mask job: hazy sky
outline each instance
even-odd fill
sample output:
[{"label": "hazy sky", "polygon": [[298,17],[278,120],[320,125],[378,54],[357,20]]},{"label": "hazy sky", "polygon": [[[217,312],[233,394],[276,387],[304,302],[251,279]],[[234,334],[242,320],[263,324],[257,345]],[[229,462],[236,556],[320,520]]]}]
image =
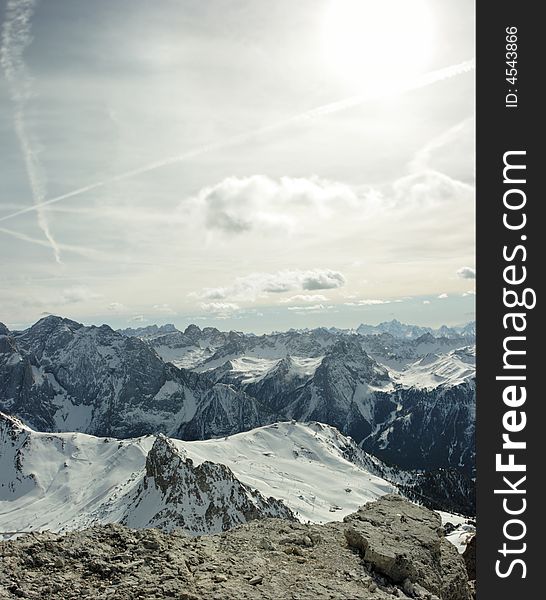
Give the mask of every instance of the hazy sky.
[{"label": "hazy sky", "polygon": [[462,323],[474,319],[474,69],[474,6],[471,0],[177,0],[0,0],[2,30],[0,62],[0,321],[20,328],[51,312],[86,322],[128,326],[155,322],[194,323],[257,331],[324,325],[348,327],[392,318],[430,325]]}]

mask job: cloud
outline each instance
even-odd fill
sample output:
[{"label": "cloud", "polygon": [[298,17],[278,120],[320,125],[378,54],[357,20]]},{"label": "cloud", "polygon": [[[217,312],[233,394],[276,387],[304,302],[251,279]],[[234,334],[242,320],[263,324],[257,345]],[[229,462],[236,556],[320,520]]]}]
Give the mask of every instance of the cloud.
[{"label": "cloud", "polygon": [[108,304],[107,308],[110,312],[119,313],[123,312],[127,308],[122,303],[116,302],[112,302]]},{"label": "cloud", "polygon": [[465,267],[460,268],[457,272],[458,277],[462,278],[463,279],[475,279],[476,275],[476,271],[473,268],[465,266]]},{"label": "cloud", "polygon": [[475,130],[475,117],[469,117],[449,128],[431,140],[415,154],[407,167],[413,172],[421,172],[427,170],[433,170],[443,172],[456,179],[468,182],[474,182]]},{"label": "cloud", "polygon": [[343,303],[347,306],[364,306],[375,305],[390,304],[392,300],[372,299],[361,299],[353,301]]},{"label": "cloud", "polygon": [[63,304],[71,304],[80,303],[100,298],[100,295],[94,292],[85,286],[73,286],[64,290],[63,289],[61,296],[61,300]]},{"label": "cloud", "polygon": [[200,306],[204,312],[211,313],[218,318],[228,318],[232,316],[236,312],[240,310],[239,305],[229,302],[212,302],[208,303],[202,303]]},{"label": "cloud", "polygon": [[330,306],[326,306],[322,304],[315,304],[317,305],[305,306],[290,306],[286,308],[290,311],[307,312],[323,312],[334,307]]},{"label": "cloud", "polygon": [[156,304],[152,306],[152,307],[154,311],[159,313],[169,315],[173,315],[177,313],[175,312],[169,304]]},{"label": "cloud", "polygon": [[340,272],[330,271],[322,271],[318,270],[313,272],[309,272],[303,276],[302,283],[302,288],[305,290],[311,290],[334,289],[342,287],[345,283],[345,278]]},{"label": "cloud", "polygon": [[468,291],[463,293],[462,296],[465,297],[471,296],[475,296],[476,293],[475,290],[470,290]]},{"label": "cloud", "polygon": [[147,320],[144,316],[144,315],[139,314],[141,315],[135,315],[131,316],[128,320],[130,322],[141,323],[146,321]]},{"label": "cloud", "polygon": [[423,303],[424,305],[428,305],[432,303],[428,300],[424,300]]},{"label": "cloud", "polygon": [[448,294],[444,293],[443,293],[438,296],[438,299],[446,299],[448,298]]},{"label": "cloud", "polygon": [[[227,149],[252,140],[259,136],[273,132],[286,127],[312,122],[317,118],[361,105],[370,100],[378,100],[384,97],[392,97],[412,90],[419,89],[473,70],[475,66],[474,58],[466,61],[427,73],[413,80],[401,82],[399,86],[390,87],[380,91],[374,90],[369,93],[358,95],[311,109],[257,129],[232,136],[232,137],[195,148],[184,153],[164,158],[118,174],[110,178],[94,182],[82,187],[11,213],[0,218],[0,222],[10,219],[34,210],[39,211],[44,207],[119,182],[171,165],[187,161],[208,153]],[[23,0],[23,4],[34,6],[36,0]],[[17,0],[9,0],[12,5],[17,6]]]},{"label": "cloud", "polygon": [[308,291],[339,288],[345,285],[345,278],[342,273],[328,269],[314,269],[312,270],[286,270],[273,273],[254,273],[244,277],[236,278],[232,285],[227,287],[207,288],[197,294],[197,298],[209,300],[222,300],[253,301],[259,297],[263,297],[269,294],[278,294],[297,290]]},{"label": "cloud", "polygon": [[[394,204],[392,208],[396,210],[405,209],[413,211],[420,209],[428,209],[433,208],[444,212],[451,204],[455,209],[462,200],[474,201],[474,187],[461,181],[454,179],[443,173],[432,170],[425,170],[397,179],[392,186],[392,193]],[[426,215],[420,214],[418,218],[422,218]]]},{"label": "cloud", "polygon": [[327,298],[323,295],[319,294],[299,294],[286,298],[280,299],[280,303],[291,303],[298,302],[315,303],[326,302]]},{"label": "cloud", "polygon": [[361,201],[354,190],[348,185],[315,177],[305,178],[282,177],[276,180],[264,175],[254,175],[247,177],[228,177],[214,186],[203,188],[192,202],[202,214],[206,228],[234,235],[255,231],[269,232],[284,231],[293,231],[298,227],[308,223],[309,211],[312,210],[315,218],[327,218],[335,210],[339,210],[346,206],[356,206]]}]

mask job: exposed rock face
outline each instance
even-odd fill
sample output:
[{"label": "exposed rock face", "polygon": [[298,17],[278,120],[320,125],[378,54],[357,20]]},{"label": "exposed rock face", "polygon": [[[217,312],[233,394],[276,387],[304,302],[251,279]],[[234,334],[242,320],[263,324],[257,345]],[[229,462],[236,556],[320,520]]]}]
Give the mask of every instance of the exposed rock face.
[{"label": "exposed rock face", "polygon": [[[0,410],[18,417],[37,431],[79,431],[95,435],[125,438],[160,432],[178,436],[186,427],[196,438],[220,436],[249,429],[268,421],[269,417],[257,408],[255,399],[226,385],[215,385],[202,375],[180,369],[162,360],[149,345],[137,337],[127,337],[105,325],[98,327],[87,327],[70,320],[51,316],[42,319],[30,328],[20,333],[0,332]],[[218,412],[211,418],[211,406]]]},{"label": "exposed rock face", "polygon": [[445,540],[439,515],[429,510],[407,502],[398,496],[390,495],[366,505],[357,512],[345,518],[346,527],[345,536],[349,545],[359,550],[363,558],[376,571],[395,583],[402,584],[405,590],[420,597],[433,596],[442,600],[469,600],[468,579],[464,563],[454,546]]},{"label": "exposed rock face", "polygon": [[229,385],[219,383],[214,385],[202,395],[201,399],[191,420],[180,425],[177,431],[173,432],[172,436],[186,440],[199,440],[222,436],[230,435],[251,429],[274,421],[273,415],[269,409],[254,398],[242,391],[237,390]]},{"label": "exposed rock face", "polygon": [[[376,386],[380,386],[389,383],[389,373],[364,351],[356,339],[338,341],[327,353],[312,377],[305,386],[288,396],[288,402],[284,412],[290,417],[299,420],[314,420],[331,424],[359,441],[371,432],[378,415],[382,410],[382,402],[377,402],[372,390]],[[390,402],[392,411],[396,409],[396,402]]]},{"label": "exposed rock face", "polygon": [[476,536],[473,536],[467,545],[465,552],[463,553],[463,557],[468,573],[469,579],[474,580],[476,579]]},{"label": "exposed rock face", "polygon": [[474,475],[475,395],[473,339],[453,332],[454,337],[435,337],[429,332],[416,338],[396,337],[387,333],[368,335],[322,329],[269,334],[261,336],[189,326],[183,333],[171,327],[152,327],[123,335],[107,326],[88,327],[61,317],[47,316],[25,331],[11,332],[0,326],[0,410],[18,417],[37,431],[79,431],[95,435],[128,438],[158,432],[190,440],[224,436],[281,420],[318,420],[334,426],[383,460],[407,469],[432,470],[450,468],[460,470],[470,477]]},{"label": "exposed rock face", "polygon": [[206,461],[197,466],[165,436],[159,434],[146,458],[145,474],[126,510],[126,516],[122,522],[130,526],[147,527],[156,527],[169,531],[178,526],[191,534],[218,533],[252,520],[269,517],[281,517],[295,521],[292,511],[279,500],[271,497],[266,499],[262,494],[239,481],[226,465]]},{"label": "exposed rock face", "polygon": [[[387,462],[391,462],[405,468],[424,468],[428,470],[449,467],[460,467],[468,475],[472,475],[475,461],[475,381],[468,381],[455,386],[441,386],[433,390],[412,388],[398,390],[393,394],[377,393],[375,397],[376,406],[383,406],[390,412],[394,404],[396,409],[383,419],[377,419],[377,426],[373,433],[363,440],[362,447]],[[452,459],[457,456],[457,463]]]},{"label": "exposed rock face", "polygon": [[[331,523],[324,525],[307,525],[276,519],[257,520],[219,535],[190,537],[178,532],[167,534],[154,529],[132,530],[120,525],[101,526],[61,536],[49,533],[27,535],[15,541],[0,542],[0,552],[4,568],[0,569],[0,598],[62,598],[68,600],[95,600],[112,597],[120,600],[174,598],[189,600],[333,600],[383,600],[418,598],[430,600],[468,600],[466,574],[462,558],[445,550],[442,535],[434,514],[391,495],[380,502],[369,504],[345,523]],[[405,559],[396,561],[396,549],[390,546],[398,530],[398,547],[407,549]],[[352,543],[362,550],[363,540],[367,540],[366,550],[373,561],[362,560]],[[396,515],[404,516],[408,522],[395,521]],[[383,536],[390,538],[383,544]]]}]

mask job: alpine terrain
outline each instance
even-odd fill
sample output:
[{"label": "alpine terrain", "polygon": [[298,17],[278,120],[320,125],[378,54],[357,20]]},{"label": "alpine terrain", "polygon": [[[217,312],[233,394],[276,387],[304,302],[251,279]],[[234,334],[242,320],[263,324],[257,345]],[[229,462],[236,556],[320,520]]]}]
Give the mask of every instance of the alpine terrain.
[{"label": "alpine terrain", "polygon": [[[319,589],[322,576],[339,598],[435,598],[443,600],[470,599],[467,568],[461,554],[474,533],[474,480],[475,354],[473,326],[432,330],[393,322],[347,330],[321,328],[256,335],[191,325],[181,332],[173,324],[117,331],[107,326],[86,326],[68,319],[49,315],[25,330],[13,331],[0,324],[0,540],[0,545],[12,575],[0,575],[0,597],[53,597],[68,585],[76,597],[97,598],[116,593],[121,598],[139,597],[136,588],[147,589],[145,598],[305,598],[291,595],[306,568],[319,586],[309,597],[330,598]],[[148,574],[144,585],[133,567],[142,563],[141,553],[153,552],[159,571]],[[52,571],[46,589],[40,577],[45,568]]]},{"label": "alpine terrain", "polygon": [[195,440],[226,436],[283,420],[317,421],[332,425],[355,440],[362,448],[388,462],[409,469],[454,468],[470,477],[474,475],[475,359],[473,328],[468,326],[459,330],[444,328],[437,332],[412,330],[412,336],[397,322],[375,328],[372,333],[324,329],[293,331],[258,336],[190,325],[183,333],[172,326],[150,327],[139,330],[113,331],[109,326],[87,327],[70,320],[50,315],[23,332],[0,328],[0,410],[17,417],[34,430],[49,432],[80,432],[123,439],[158,432],[177,439]]}]

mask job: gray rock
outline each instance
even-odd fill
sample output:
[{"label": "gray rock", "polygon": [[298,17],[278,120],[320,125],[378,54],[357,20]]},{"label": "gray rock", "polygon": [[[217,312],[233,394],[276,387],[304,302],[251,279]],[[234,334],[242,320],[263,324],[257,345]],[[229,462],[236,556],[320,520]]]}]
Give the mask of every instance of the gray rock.
[{"label": "gray rock", "polygon": [[[272,497],[268,498],[238,480],[226,465],[205,461],[197,466],[167,437],[159,433],[146,459],[145,475],[131,500],[121,523],[132,526],[143,521],[138,507],[145,497],[147,506],[151,505],[161,507],[155,514],[146,514],[147,526],[168,530],[178,527],[192,534],[217,533],[252,520],[268,517],[281,517],[295,521],[293,513],[283,502]],[[144,543],[148,549],[159,549],[160,545],[157,539],[150,539]]]},{"label": "gray rock", "polygon": [[[46,316],[24,331],[11,331],[0,325],[0,410],[21,418],[28,426],[41,431],[66,431],[68,427],[95,435],[125,438],[160,432],[183,439],[203,439],[233,434],[282,419],[321,420],[364,443],[363,449],[404,468],[433,470],[442,467],[462,467],[468,476],[474,472],[475,389],[471,378],[459,385],[443,384],[433,389],[409,387],[363,395],[365,386],[389,383],[390,374],[381,362],[396,357],[406,360],[417,360],[434,345],[440,353],[456,351],[471,362],[467,346],[473,342],[473,336],[459,335],[435,338],[429,333],[409,340],[388,334],[364,335],[321,329],[304,332],[293,331],[257,336],[192,326],[182,333],[172,326],[117,332],[105,325],[91,328],[62,317]],[[247,382],[232,361],[251,352],[277,349],[279,363],[258,381]],[[315,373],[302,375],[291,357],[323,358]],[[462,493],[463,508],[474,503]],[[173,354],[180,354],[176,366],[170,362]],[[442,501],[451,497],[443,492]]]},{"label": "gray rock", "polygon": [[[390,495],[383,500],[363,508],[345,522],[311,525],[270,518],[241,525],[221,534],[192,537],[176,531],[169,533],[158,530],[133,530],[121,525],[98,526],[64,535],[48,533],[29,534],[12,541],[0,542],[0,598],[62,598],[66,600],[100,600],[111,597],[121,600],[176,598],[186,600],[279,600],[383,600],[419,598],[423,600],[470,600],[464,566],[454,547],[447,547],[434,513]],[[347,530],[361,533],[348,534],[356,542],[361,553],[373,549],[374,564],[367,562],[346,539]],[[390,543],[396,537],[400,549],[405,548],[404,562],[399,560]],[[284,548],[297,549],[297,554],[282,552]],[[438,587],[438,594],[428,586],[431,581]],[[411,573],[403,580],[398,582],[401,572]],[[61,562],[65,565],[61,569],[50,566]],[[395,518],[404,514],[408,522]],[[385,573],[396,574],[396,582]],[[377,565],[381,565],[384,573],[378,572]],[[387,538],[384,544],[379,544],[380,538]],[[272,550],[263,540],[270,540]],[[281,543],[291,537],[289,545]]]},{"label": "gray rock", "polygon": [[469,542],[463,554],[463,560],[464,558],[469,580],[476,580],[476,536],[474,535]]},{"label": "gray rock", "polygon": [[359,551],[364,560],[376,571],[394,583],[403,585],[405,592],[423,597],[421,589],[443,600],[469,600],[466,569],[462,558],[457,552],[454,546],[445,539],[439,515],[429,510],[407,502],[398,496],[388,495],[375,502],[369,503],[344,519],[346,524],[345,535],[348,544]]}]

